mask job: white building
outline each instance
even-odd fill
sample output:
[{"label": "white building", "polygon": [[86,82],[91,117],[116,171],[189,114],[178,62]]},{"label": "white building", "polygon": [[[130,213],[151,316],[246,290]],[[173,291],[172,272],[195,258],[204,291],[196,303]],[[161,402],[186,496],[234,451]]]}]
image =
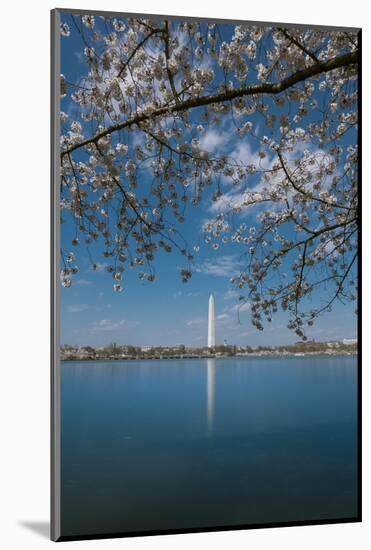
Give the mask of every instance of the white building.
[{"label": "white building", "polygon": [[154,346],[147,346],[149,345],[141,347],[141,351],[144,352],[150,351],[153,347]]},{"label": "white building", "polygon": [[345,345],[352,345],[357,344],[357,339],[348,339],[344,338],[342,342]]}]

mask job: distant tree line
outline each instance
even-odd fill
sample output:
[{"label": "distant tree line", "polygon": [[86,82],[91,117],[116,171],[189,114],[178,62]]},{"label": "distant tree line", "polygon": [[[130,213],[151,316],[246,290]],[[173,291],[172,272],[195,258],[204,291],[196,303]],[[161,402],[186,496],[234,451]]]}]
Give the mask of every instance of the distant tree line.
[{"label": "distant tree line", "polygon": [[313,340],[308,342],[299,341],[293,344],[280,346],[260,346],[254,347],[250,346],[222,345],[218,345],[211,349],[207,347],[188,347],[183,344],[175,346],[157,346],[145,348],[131,345],[120,345],[113,343],[103,347],[97,348],[90,346],[73,346],[68,344],[61,346],[61,352],[62,358],[98,358],[105,359],[126,357],[131,358],[139,357],[144,358],[181,356],[185,355],[208,356],[222,355],[227,356],[234,356],[240,353],[254,354],[259,353],[298,353],[302,352],[309,353],[317,353],[326,352],[331,349],[340,352],[353,352],[357,351],[357,342],[345,343],[343,341],[329,342],[317,342]]}]

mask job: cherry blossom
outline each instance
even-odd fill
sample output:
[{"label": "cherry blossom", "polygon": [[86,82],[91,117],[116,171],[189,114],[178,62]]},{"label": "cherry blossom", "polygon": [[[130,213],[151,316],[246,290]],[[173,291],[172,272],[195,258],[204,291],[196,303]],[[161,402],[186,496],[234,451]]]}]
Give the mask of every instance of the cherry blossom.
[{"label": "cherry blossom", "polygon": [[[358,229],[357,82],[357,32],[229,24],[231,32],[226,32],[226,25],[146,18],[123,19],[75,15],[61,24],[61,33],[66,41],[73,33],[80,38],[86,70],[76,83],[60,76],[61,99],[73,107],[61,111],[61,218],[71,217],[76,232],[70,244],[77,251],[62,250],[61,284],[68,288],[73,282],[73,269],[68,267],[82,246],[99,249],[113,279],[113,289],[121,293],[126,268],[138,269],[139,280],[154,281],[157,254],[177,252],[184,263],[179,272],[184,283],[192,276],[194,255],[199,251],[199,244],[185,242],[180,226],[192,216],[192,209],[210,202],[210,217],[201,230],[204,242],[215,250],[232,243],[245,259],[245,267],[230,280],[238,289],[241,304],[250,302],[253,325],[260,330],[280,308],[290,314],[289,328],[305,339],[305,326],[311,326],[319,314],[330,309],[335,300],[347,301],[356,299],[357,233]],[[322,305],[311,307],[310,297],[320,293]],[[98,259],[91,257],[92,270],[98,270]],[[218,140],[224,133],[230,137]]]}]

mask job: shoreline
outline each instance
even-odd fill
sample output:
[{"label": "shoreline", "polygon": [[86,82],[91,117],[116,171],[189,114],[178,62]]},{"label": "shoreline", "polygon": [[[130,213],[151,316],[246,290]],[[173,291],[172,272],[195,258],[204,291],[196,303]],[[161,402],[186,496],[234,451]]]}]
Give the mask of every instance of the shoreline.
[{"label": "shoreline", "polygon": [[358,356],[357,351],[352,351],[350,352],[327,353],[321,352],[284,353],[256,353],[229,355],[190,355],[156,356],[118,357],[101,357],[97,358],[93,357],[84,357],[80,358],[74,357],[60,359],[60,362],[108,362],[128,361],[133,362],[139,361],[174,360],[205,359],[212,359],[216,360],[221,359],[231,359],[282,358],[299,358],[322,357],[332,358],[337,357],[343,357]]}]

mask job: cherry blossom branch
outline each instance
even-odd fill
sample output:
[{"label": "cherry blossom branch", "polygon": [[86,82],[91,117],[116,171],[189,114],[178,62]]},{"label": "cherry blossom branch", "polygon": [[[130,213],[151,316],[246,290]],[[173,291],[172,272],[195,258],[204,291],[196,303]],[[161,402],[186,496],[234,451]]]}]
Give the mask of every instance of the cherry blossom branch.
[{"label": "cherry blossom branch", "polygon": [[358,52],[352,52],[337,57],[333,59],[310,66],[293,74],[277,83],[268,83],[256,84],[226,91],[217,94],[185,100],[172,106],[161,107],[144,113],[139,114],[120,123],[112,126],[87,139],[73,145],[66,149],[61,151],[61,157],[67,154],[93,143],[97,143],[101,139],[115,132],[160,116],[186,111],[198,107],[228,101],[241,97],[260,94],[270,94],[275,95],[280,93],[296,84],[314,76],[328,72],[336,69],[343,68],[356,64],[358,61]]},{"label": "cherry blossom branch", "polygon": [[338,204],[334,204],[323,199],[305,190],[297,185],[288,170],[284,162],[281,152],[277,150],[277,154],[279,158],[281,165],[286,176],[293,188],[299,193],[306,197],[307,199],[316,201],[324,204],[328,207],[334,208],[335,207],[349,211],[353,209],[351,207],[347,207],[343,205]]},{"label": "cherry blossom branch", "polygon": [[294,37],[290,34],[289,34],[287,30],[282,28],[278,28],[279,31],[282,32],[287,39],[294,44],[301,50],[311,58],[316,64],[320,62],[319,61],[315,54],[310,51],[302,44]]}]

